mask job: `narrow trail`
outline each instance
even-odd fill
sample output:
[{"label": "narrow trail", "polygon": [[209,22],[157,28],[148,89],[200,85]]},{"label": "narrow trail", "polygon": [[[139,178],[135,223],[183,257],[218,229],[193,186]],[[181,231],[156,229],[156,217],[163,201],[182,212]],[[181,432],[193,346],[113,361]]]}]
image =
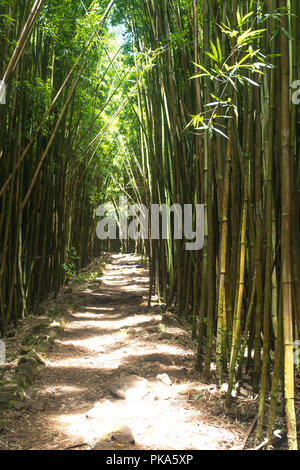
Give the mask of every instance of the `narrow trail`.
[{"label": "narrow trail", "polygon": [[1,449],[89,449],[96,443],[96,449],[176,449],[229,449],[238,448],[244,436],[245,430],[237,421],[211,411],[216,408],[222,409],[223,401],[215,386],[201,383],[198,374],[193,370],[194,344],[189,338],[189,334],[177,325],[164,326],[159,306],[147,309],[146,302],[148,282],[148,272],[140,266],[134,255],[113,255],[105,270],[102,281],[95,281],[77,297],[83,306],[70,315],[63,334],[56,342],[53,350],[47,356],[47,364],[26,394],[29,401],[34,399],[34,409],[13,410],[6,413],[6,418],[10,423],[10,432],[1,437]]}]

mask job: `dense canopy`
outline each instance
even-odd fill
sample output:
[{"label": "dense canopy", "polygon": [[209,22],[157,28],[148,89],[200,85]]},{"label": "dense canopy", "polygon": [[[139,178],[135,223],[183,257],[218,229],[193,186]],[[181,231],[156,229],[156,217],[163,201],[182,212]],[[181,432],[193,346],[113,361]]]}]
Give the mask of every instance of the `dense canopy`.
[{"label": "dense canopy", "polygon": [[[4,335],[10,326],[34,311],[50,292],[55,292],[101,251],[136,250],[149,262],[150,287],[149,300],[155,295],[167,308],[174,307],[178,316],[187,322],[198,345],[195,366],[208,379],[227,383],[226,404],[230,408],[233,390],[243,374],[251,374],[254,391],[260,396],[256,434],[257,444],[274,433],[278,393],[284,391],[289,448],[297,449],[295,378],[299,376],[300,304],[300,66],[299,0],[81,0],[0,0],[0,77],[5,96],[0,107],[0,328]],[[120,195],[149,208],[151,204],[205,204],[205,229],[203,250],[185,250],[185,241],[174,237],[133,241],[98,241],[96,208],[105,201],[118,205]]]}]

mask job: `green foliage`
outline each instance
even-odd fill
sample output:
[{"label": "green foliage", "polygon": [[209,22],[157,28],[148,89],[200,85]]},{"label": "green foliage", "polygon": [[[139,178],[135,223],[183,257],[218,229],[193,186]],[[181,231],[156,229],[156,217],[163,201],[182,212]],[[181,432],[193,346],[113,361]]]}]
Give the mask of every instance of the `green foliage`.
[{"label": "green foliage", "polygon": [[[231,107],[236,114],[237,110],[230,97],[229,86],[238,92],[238,85],[245,86],[247,83],[253,86],[259,86],[256,76],[263,74],[262,68],[272,67],[267,61],[267,57],[261,53],[260,48],[253,48],[259,42],[262,35],[266,30],[264,29],[254,29],[253,26],[247,27],[247,23],[254,13],[250,12],[243,17],[237,12],[237,30],[222,23],[219,27],[222,33],[226,35],[230,40],[231,49],[230,53],[225,56],[222,52],[219,37],[216,42],[210,41],[211,51],[204,51],[211,61],[211,68],[209,69],[200,64],[193,64],[203,72],[192,76],[191,79],[198,79],[209,78],[216,86],[218,90],[222,87],[219,96],[211,94],[214,101],[204,105],[208,108],[209,118],[206,111],[200,115],[193,116],[188,126],[193,125],[196,130],[200,130],[204,132],[208,131],[211,137],[215,131],[216,132],[227,138],[226,134],[214,122],[220,118],[227,119]],[[224,113],[220,115],[217,110],[223,109]],[[254,75],[254,79],[248,76]]]},{"label": "green foliage", "polygon": [[72,247],[67,250],[65,264],[64,262],[62,266],[63,268],[65,273],[65,277],[66,281],[73,280],[76,276],[77,271],[78,273],[78,261],[80,260],[80,256],[78,256],[77,250],[73,247]]}]

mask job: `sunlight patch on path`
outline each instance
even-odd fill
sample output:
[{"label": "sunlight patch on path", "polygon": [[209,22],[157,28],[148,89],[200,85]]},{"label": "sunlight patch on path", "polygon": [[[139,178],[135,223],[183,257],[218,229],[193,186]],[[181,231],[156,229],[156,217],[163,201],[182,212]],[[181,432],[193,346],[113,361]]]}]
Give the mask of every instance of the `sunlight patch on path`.
[{"label": "sunlight patch on path", "polygon": [[154,449],[208,449],[215,448],[216,441],[234,441],[236,436],[232,432],[210,424],[203,423],[199,415],[199,421],[195,421],[194,411],[185,409],[179,406],[173,407],[168,404],[168,400],[155,401],[152,396],[141,401],[122,401],[113,402],[104,400],[96,405],[91,414],[91,418],[87,418],[87,413],[53,417],[55,422],[67,427],[69,433],[75,437],[85,439],[91,442],[103,439],[121,425],[127,425],[132,431],[137,444],[143,446]]},{"label": "sunlight patch on path", "polygon": [[[202,396],[210,387],[197,381],[192,372],[193,368],[194,352],[192,344],[186,347],[177,340],[182,334],[182,329],[173,332],[173,339],[160,338],[161,334],[172,330],[161,323],[162,315],[155,309],[148,311],[141,295],[147,296],[148,279],[144,268],[139,267],[133,255],[114,255],[105,270],[101,283],[91,286],[90,292],[84,291],[84,303],[90,304],[71,314],[63,336],[57,339],[53,352],[49,357],[39,385],[39,398],[45,401],[45,414],[34,414],[28,417],[31,429],[40,429],[32,441],[32,448],[52,447],[59,448],[83,441],[88,447],[101,440],[121,426],[128,426],[133,433],[137,446],[148,449],[215,449],[232,447],[237,440],[237,434],[232,426],[224,426],[224,421],[215,419],[208,415],[201,402],[189,401],[190,393]],[[114,387],[120,379],[134,374],[147,379],[146,395],[136,398],[117,399]],[[157,374],[167,373],[173,385],[167,385],[157,380]]]}]

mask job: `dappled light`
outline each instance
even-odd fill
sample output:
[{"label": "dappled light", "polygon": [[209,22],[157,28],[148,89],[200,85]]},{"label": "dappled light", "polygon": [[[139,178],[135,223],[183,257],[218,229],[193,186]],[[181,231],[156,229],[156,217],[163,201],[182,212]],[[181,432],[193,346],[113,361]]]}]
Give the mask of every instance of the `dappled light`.
[{"label": "dappled light", "polygon": [[[0,0],[0,449],[73,449],[111,451],[230,449],[249,450],[299,450],[300,429],[300,0]],[[129,453],[128,462],[139,465]]]},{"label": "dappled light", "polygon": [[[30,448],[43,448],[42,442],[47,442],[47,448],[61,448],[79,444],[89,448],[96,442],[104,442],[121,426],[129,426],[138,449],[213,449],[235,447],[243,433],[229,422],[208,419],[205,408],[197,406],[198,402],[189,401],[191,396],[214,395],[217,390],[199,383],[190,367],[194,348],[192,343],[184,347],[174,339],[165,341],[152,333],[165,334],[169,329],[161,323],[162,315],[142,306],[142,301],[138,304],[127,303],[124,297],[125,303],[114,307],[108,303],[103,307],[88,307],[87,313],[84,306],[70,314],[64,330],[64,335],[56,340],[55,348],[47,360],[47,366],[37,383],[35,400],[45,403],[45,412],[27,416],[33,426],[38,425],[42,439],[37,441],[34,434],[29,434]],[[114,306],[113,291],[117,296],[120,290],[131,293],[130,278],[134,271],[135,281],[140,286],[140,280],[145,280],[143,269],[139,267],[134,256],[112,256],[112,263],[108,264],[103,275],[103,279],[109,278],[113,268],[116,269],[120,260],[120,284],[107,288],[104,282],[93,288],[100,290],[104,297],[109,290]],[[147,383],[147,390],[139,396],[139,389],[132,388],[123,399],[115,395],[114,389],[116,382],[124,376],[142,376]],[[157,379],[158,374],[166,374],[169,382],[164,383]],[[19,423],[19,435],[16,429],[18,441],[22,440],[22,423]],[[174,330],[179,334],[184,333],[178,325]],[[92,305],[94,293],[90,293]],[[29,392],[28,401],[32,400]]]}]

